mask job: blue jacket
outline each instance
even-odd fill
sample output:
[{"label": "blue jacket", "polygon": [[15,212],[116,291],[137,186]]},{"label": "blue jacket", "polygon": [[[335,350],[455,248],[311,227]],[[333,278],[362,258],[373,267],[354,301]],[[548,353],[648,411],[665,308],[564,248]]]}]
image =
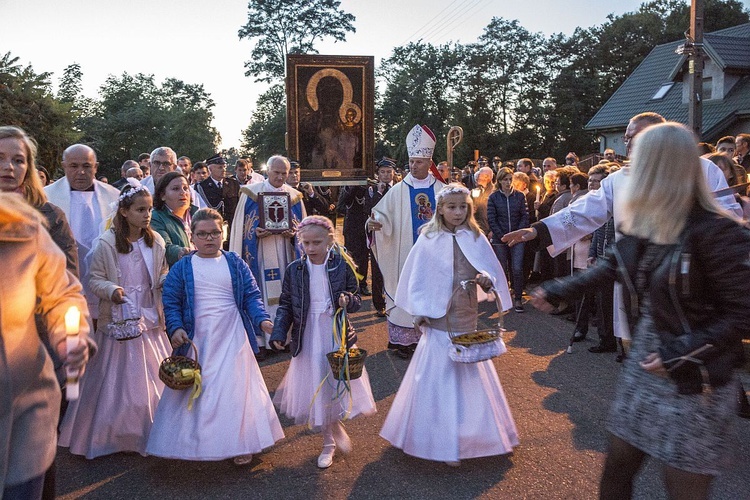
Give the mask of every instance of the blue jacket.
[{"label": "blue jacket", "polygon": [[[176,329],[181,328],[185,330],[192,341],[194,337],[195,329],[194,279],[192,265],[193,252],[176,262],[170,270],[163,287],[163,301],[167,332],[170,338]],[[270,318],[263,305],[260,292],[247,264],[234,253],[222,251],[227,261],[231,276],[234,299],[240,313],[251,346],[256,354],[258,350],[255,331],[260,332],[260,323]],[[187,355],[189,348],[187,344],[180,347],[177,351],[177,355]]]},{"label": "blue jacket", "polygon": [[500,238],[507,233],[523,228],[529,227],[529,216],[525,194],[513,189],[508,197],[499,188],[488,198],[487,213],[488,221],[493,234],[493,238],[494,242],[499,243]]},{"label": "blue jacket", "polygon": [[[301,352],[306,321],[310,303],[310,277],[307,262],[308,257],[304,256],[289,264],[284,275],[282,289],[271,341],[286,342],[287,334],[291,326],[291,352],[294,357]],[[329,285],[331,295],[330,299],[333,305],[334,309],[338,308],[338,298],[342,292],[350,297],[346,312],[353,313],[359,310],[361,306],[361,298],[358,292],[358,281],[352,270],[338,252],[332,250],[327,262]],[[350,335],[347,344],[351,345],[356,342],[356,335]]]}]

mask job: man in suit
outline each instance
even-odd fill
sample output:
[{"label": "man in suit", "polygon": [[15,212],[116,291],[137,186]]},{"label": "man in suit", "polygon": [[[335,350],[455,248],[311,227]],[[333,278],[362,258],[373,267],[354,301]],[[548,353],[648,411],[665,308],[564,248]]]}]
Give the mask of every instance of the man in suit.
[{"label": "man in suit", "polygon": [[209,177],[196,185],[196,190],[210,208],[214,208],[221,213],[226,223],[231,227],[237,205],[239,199],[240,185],[236,178],[226,176],[227,165],[226,161],[220,154],[216,154],[205,161],[210,173]]},{"label": "man in suit", "polygon": [[139,167],[138,163],[133,160],[126,160],[121,167],[121,178],[116,181],[112,183],[112,186],[120,190],[122,190],[124,186],[128,184],[127,179],[128,175],[127,174],[130,169],[135,167]]},{"label": "man in suit", "polygon": [[750,134],[741,133],[736,136],[735,141],[735,152],[736,154],[735,161],[739,164],[744,167],[746,171],[750,171]]},{"label": "man in suit", "polygon": [[[368,213],[370,213],[373,207],[377,204],[393,185],[393,181],[396,164],[392,159],[384,157],[377,163],[377,175],[378,185],[368,187],[368,196],[366,204]],[[386,305],[384,291],[383,277],[376,259],[370,249],[370,258],[372,289],[372,297],[373,305],[376,310],[376,315],[380,317],[386,317]]]},{"label": "man in suit", "polygon": [[286,183],[293,188],[301,192],[303,196],[303,202],[307,215],[321,215],[327,217],[330,211],[330,201],[322,195],[316,187],[307,182],[303,183],[300,182],[301,175],[300,170],[300,166],[298,162],[290,160],[290,168]]}]

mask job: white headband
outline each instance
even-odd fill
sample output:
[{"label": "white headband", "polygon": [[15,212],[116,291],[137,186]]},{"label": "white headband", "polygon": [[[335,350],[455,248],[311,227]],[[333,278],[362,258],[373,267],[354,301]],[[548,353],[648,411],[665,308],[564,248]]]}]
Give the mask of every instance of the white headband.
[{"label": "white headband", "polygon": [[437,193],[436,197],[439,202],[444,196],[454,194],[462,194],[467,196],[471,193],[465,186],[458,184],[454,183],[450,184]]}]

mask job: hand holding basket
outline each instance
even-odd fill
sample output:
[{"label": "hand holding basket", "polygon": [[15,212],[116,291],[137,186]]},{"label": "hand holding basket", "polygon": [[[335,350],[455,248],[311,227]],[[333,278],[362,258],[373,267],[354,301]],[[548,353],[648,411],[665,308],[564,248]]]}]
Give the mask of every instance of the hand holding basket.
[{"label": "hand holding basket", "polygon": [[[493,287],[489,292],[494,294],[496,304],[499,314],[498,324],[496,328],[483,329],[456,335],[451,332],[449,318],[446,318],[448,326],[451,343],[449,354],[451,360],[462,363],[474,363],[490,359],[499,356],[507,351],[503,338],[503,312],[498,293]],[[468,286],[477,284],[474,280],[461,281],[461,285],[454,290],[448,306],[448,311],[456,293],[462,289],[466,290]]]}]

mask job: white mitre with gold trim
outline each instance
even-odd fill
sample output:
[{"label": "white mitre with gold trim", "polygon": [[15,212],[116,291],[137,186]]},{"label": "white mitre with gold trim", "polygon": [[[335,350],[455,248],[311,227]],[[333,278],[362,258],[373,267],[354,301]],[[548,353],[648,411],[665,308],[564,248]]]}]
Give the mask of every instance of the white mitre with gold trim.
[{"label": "white mitre with gold trim", "polygon": [[436,139],[434,134],[427,126],[415,125],[408,134],[406,140],[407,151],[410,158],[432,158],[433,153],[436,143]]}]

